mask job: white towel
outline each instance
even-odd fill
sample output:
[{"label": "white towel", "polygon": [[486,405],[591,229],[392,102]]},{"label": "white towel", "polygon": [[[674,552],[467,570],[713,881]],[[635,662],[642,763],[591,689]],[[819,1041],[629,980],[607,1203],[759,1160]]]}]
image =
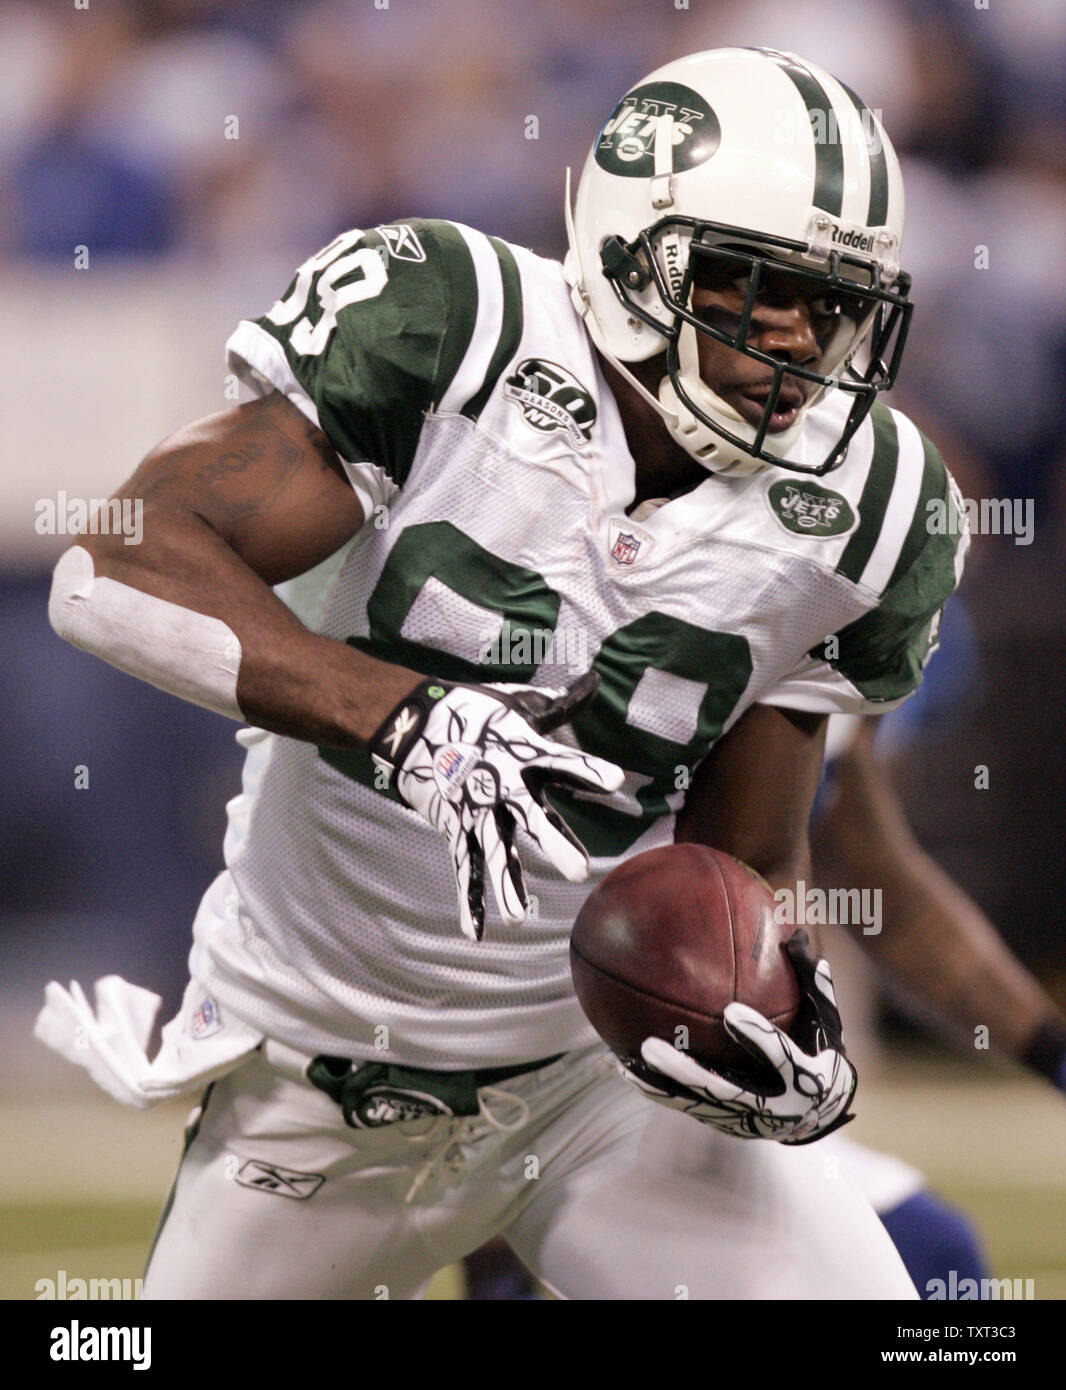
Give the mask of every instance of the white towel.
[{"label": "white towel", "polygon": [[95,1010],[79,984],[72,981],[69,991],[53,980],[45,989],[45,1004],[36,1021],[33,1035],[70,1061],[85,1068],[100,1087],[124,1104],[141,1109],[200,1088],[207,1082],[231,1070],[258,1048],[264,1036],[233,1017],[224,1017],[218,1005],[194,980],[189,982],[180,1012],[164,1027],[159,1054],[150,1063],[145,1050],[162,1001],[160,996],[111,974],[94,983]]}]

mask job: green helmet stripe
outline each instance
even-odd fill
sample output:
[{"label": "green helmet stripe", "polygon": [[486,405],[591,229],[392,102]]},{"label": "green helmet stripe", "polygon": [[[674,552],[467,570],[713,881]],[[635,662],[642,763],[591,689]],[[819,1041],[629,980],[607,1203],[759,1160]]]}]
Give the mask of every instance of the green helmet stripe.
[{"label": "green helmet stripe", "polygon": [[871,410],[874,440],[871,464],[859,502],[859,524],[844,550],[835,571],[853,582],[858,582],[874,549],[884,522],[897,471],[899,442],[897,429],[891,410],[877,402]]},{"label": "green helmet stripe", "polygon": [[466,402],[460,413],[475,420],[479,417],[502,371],[518,350],[523,330],[523,310],[520,275],[512,253],[506,244],[491,235],[488,239],[499,259],[503,290],[503,309],[500,333],[483,382],[477,393]]},{"label": "green helmet stripe", "polygon": [[889,193],[888,166],[883,140],[878,136],[876,149],[872,147],[869,133],[873,128],[873,115],[854,91],[843,83],[839,83],[857,110],[864,131],[867,135],[867,145],[870,161],[870,186],[869,203],[866,221],[867,226],[883,226],[887,223]]},{"label": "green helmet stripe", "polygon": [[[819,141],[815,138],[815,182],[812,203],[836,218],[841,215],[843,205],[844,177],[843,148],[838,139]],[[793,58],[771,49],[755,49],[781,68],[793,83],[805,104],[812,123],[812,138],[817,121],[827,125],[834,108],[828,93],[810,70]]]}]

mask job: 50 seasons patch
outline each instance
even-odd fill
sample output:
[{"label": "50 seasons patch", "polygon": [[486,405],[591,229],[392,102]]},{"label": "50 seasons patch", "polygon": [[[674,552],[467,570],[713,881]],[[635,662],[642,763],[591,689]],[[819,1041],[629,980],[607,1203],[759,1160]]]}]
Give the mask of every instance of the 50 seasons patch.
[{"label": "50 seasons patch", "polygon": [[565,368],[544,359],[525,359],[503,385],[504,397],[518,406],[527,424],[542,432],[564,431],[576,449],[583,449],[589,441],[598,414],[591,393]]}]

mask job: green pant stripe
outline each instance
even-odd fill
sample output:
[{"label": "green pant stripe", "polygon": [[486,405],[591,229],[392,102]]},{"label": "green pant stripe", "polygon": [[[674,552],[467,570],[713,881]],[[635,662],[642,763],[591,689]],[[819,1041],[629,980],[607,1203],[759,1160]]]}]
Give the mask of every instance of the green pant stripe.
[{"label": "green pant stripe", "polygon": [[181,1169],[192,1145],[199,1133],[214,1082],[207,1086],[201,1101],[199,1111],[191,1125],[186,1130],[182,1152],[176,1172],[163,1207],[145,1264],[146,1273],[150,1265],[163,1230],[172,1210]]}]

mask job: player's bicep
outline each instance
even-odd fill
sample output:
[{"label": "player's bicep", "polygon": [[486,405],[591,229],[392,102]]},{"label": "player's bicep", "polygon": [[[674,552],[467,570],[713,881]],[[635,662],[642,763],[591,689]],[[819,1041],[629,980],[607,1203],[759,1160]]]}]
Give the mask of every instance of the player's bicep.
[{"label": "player's bicep", "polygon": [[363,508],[326,436],[280,393],[274,392],[258,400],[200,420],[174,433],[153,449],[118,494],[144,503],[144,540],[151,544],[153,533],[191,521],[207,525],[266,583],[277,584],[320,563],[354,535],[364,522]]},{"label": "player's bicep", "polygon": [[808,824],[821,771],[827,718],[818,714],[754,704],[716,745],[696,772],[676,824],[675,840],[701,842],[735,855],[772,881],[783,874],[804,872],[809,858]]}]

